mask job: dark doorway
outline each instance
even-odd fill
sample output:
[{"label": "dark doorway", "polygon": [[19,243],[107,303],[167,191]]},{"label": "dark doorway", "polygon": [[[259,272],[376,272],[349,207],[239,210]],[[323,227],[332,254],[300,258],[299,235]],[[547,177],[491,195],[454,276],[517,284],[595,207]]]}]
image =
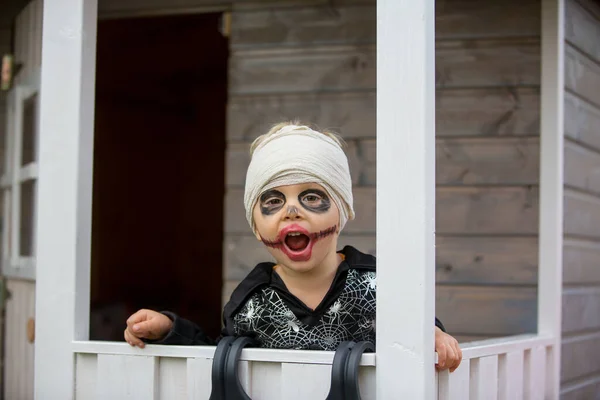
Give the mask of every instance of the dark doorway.
[{"label": "dark doorway", "polygon": [[140,308],[171,310],[198,323],[213,337],[219,333],[221,321],[222,254],[228,43],[220,32],[220,13],[100,21],[98,27],[93,206],[91,314],[91,339],[96,340],[122,340],[126,317]]}]

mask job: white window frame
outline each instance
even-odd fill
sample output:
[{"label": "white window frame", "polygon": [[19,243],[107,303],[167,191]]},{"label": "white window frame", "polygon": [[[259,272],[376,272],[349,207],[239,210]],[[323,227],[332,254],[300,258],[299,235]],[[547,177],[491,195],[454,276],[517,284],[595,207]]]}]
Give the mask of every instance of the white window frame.
[{"label": "white window frame", "polygon": [[[35,231],[37,211],[36,206],[37,189],[33,192],[32,238],[32,256],[24,256],[20,255],[21,229],[21,185],[28,181],[37,181],[38,175],[38,158],[40,91],[40,73],[36,72],[16,83],[8,95],[7,118],[7,127],[5,137],[5,168],[4,173],[0,179],[0,186],[3,192],[2,255],[2,273],[5,277],[20,279],[35,280],[36,272],[35,242],[36,238]],[[25,102],[37,95],[36,101],[34,129],[34,161],[22,166],[23,122]]]}]

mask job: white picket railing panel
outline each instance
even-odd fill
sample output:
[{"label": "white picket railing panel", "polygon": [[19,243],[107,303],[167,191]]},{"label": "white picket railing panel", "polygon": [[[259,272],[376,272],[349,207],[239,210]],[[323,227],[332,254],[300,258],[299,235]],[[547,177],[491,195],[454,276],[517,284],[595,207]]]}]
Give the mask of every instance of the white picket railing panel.
[{"label": "white picket railing panel", "polygon": [[458,369],[451,373],[447,370],[438,373],[438,399],[441,400],[464,399],[469,399],[470,387],[470,359],[464,359]]},{"label": "white picket railing panel", "polygon": [[186,371],[187,373],[187,400],[195,400],[208,399],[212,389],[211,372],[212,374],[212,359],[208,358],[188,358]]},{"label": "white picket railing panel", "polygon": [[75,372],[76,376],[75,383],[75,398],[79,400],[96,400],[97,375],[97,368],[98,364],[97,360],[98,356],[97,354],[76,354],[76,367]]},{"label": "white picket railing panel", "polygon": [[526,352],[525,361],[525,379],[526,385],[525,400],[544,400],[545,396],[546,382],[545,383],[547,363],[546,362],[546,346],[536,346]]},{"label": "white picket railing panel", "polygon": [[187,370],[187,360],[182,358],[166,357],[158,358],[158,399],[186,399],[188,389],[187,386],[187,379],[188,375]]},{"label": "white picket railing panel", "polygon": [[524,361],[524,351],[513,351],[499,357],[499,389],[498,396],[499,400],[511,400],[523,398]]},{"label": "white picket railing panel", "polygon": [[[178,398],[190,400],[208,399],[212,389],[211,375],[214,347],[147,346],[144,350],[133,348],[121,343],[76,342],[73,347],[76,354],[76,399],[97,400],[108,398],[165,400]],[[438,400],[492,399],[545,399],[549,352],[553,343],[547,337],[523,336],[463,344],[463,360],[461,366],[452,373],[444,371],[436,375]],[[241,354],[239,368],[240,382],[251,398],[264,400],[285,399],[324,399],[330,390],[332,352],[273,350],[265,349],[246,349]],[[375,354],[366,354],[361,361],[359,382],[362,398],[366,400],[374,400],[376,395]]]},{"label": "white picket railing panel", "polygon": [[496,400],[498,391],[498,355],[491,355],[472,360],[470,366],[470,393],[471,399],[477,399]]},{"label": "white picket railing panel", "polygon": [[147,400],[155,400],[157,396],[158,376],[158,358],[151,356],[127,356],[108,354],[98,354],[97,365],[96,399]]}]

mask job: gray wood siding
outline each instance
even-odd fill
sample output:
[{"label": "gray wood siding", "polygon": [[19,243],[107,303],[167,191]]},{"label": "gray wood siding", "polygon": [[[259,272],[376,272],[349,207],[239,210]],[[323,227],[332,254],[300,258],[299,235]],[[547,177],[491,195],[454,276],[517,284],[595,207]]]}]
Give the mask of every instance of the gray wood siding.
[{"label": "gray wood siding", "polygon": [[565,196],[564,226],[565,236],[563,264],[563,277],[564,285],[562,307],[562,399],[594,399],[600,391],[600,149],[600,4],[593,1],[568,0],[566,4],[565,29],[566,40],[565,47]]},{"label": "gray wood siding", "polygon": [[[531,332],[536,328],[537,241],[539,156],[540,6],[539,0],[475,2],[464,0],[447,0],[436,3],[436,101],[437,255],[437,311],[452,333],[467,339]],[[228,111],[227,191],[224,253],[225,277],[224,299],[256,263],[270,257],[251,233],[245,220],[242,200],[249,143],[276,121],[298,118],[340,132],[346,141],[354,187],[357,219],[347,225],[340,241],[375,254],[376,113],[375,100],[376,71],[375,56],[376,22],[375,1],[337,2],[332,6],[306,0],[302,5],[281,5],[257,8],[247,3],[236,3],[232,13],[230,88]]]}]

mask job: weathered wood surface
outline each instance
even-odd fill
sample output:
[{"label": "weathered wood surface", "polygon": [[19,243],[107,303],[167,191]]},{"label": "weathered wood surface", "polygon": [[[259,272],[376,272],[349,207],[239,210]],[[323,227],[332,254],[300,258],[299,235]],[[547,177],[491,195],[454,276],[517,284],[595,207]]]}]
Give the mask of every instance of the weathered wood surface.
[{"label": "weathered wood surface", "polygon": [[[307,44],[335,44],[351,42],[358,43],[376,43],[376,9],[373,2],[369,5],[340,7],[338,1],[332,6],[280,8],[233,13],[231,37],[234,49],[250,47],[283,46],[295,46]],[[462,0],[436,2],[436,39],[443,39],[498,37],[537,36],[540,28],[539,9],[539,1],[498,1],[482,3]]]},{"label": "weathered wood surface", "polygon": [[[316,47],[238,51],[231,56],[229,95],[270,94],[293,92],[318,92],[374,89],[376,81],[375,45],[353,45],[343,45]],[[539,39],[497,40],[446,41],[438,43],[436,47],[436,79],[438,87],[513,86],[539,84],[539,64],[540,60]]]},{"label": "weathered wood surface", "polygon": [[[436,228],[437,234],[531,234],[537,232],[538,208],[538,188],[533,187],[448,187],[438,188],[436,192],[437,199]],[[350,221],[345,228],[345,233],[375,233],[375,188],[358,187],[354,189],[354,203],[357,217],[354,221]],[[228,212],[225,219],[225,231],[229,234],[246,234],[250,233],[243,206],[243,189],[228,188],[226,195],[226,208]]]},{"label": "weathered wood surface", "polygon": [[562,321],[563,329],[563,333],[569,333],[596,330],[600,330],[600,287],[595,287],[568,287],[563,290],[563,317]]},{"label": "weathered wood surface", "polygon": [[[488,285],[528,285],[537,284],[537,237],[446,237],[437,235],[436,240],[436,280],[439,285],[445,283],[467,285],[477,284]],[[271,256],[262,244],[252,235],[229,235],[226,239],[224,245],[225,270],[227,274],[225,279],[232,282],[240,281],[260,262],[272,260]],[[340,250],[344,245],[351,245],[363,252],[376,255],[376,239],[374,235],[343,235],[338,240]]]},{"label": "weathered wood surface", "polygon": [[600,242],[582,240],[578,239],[566,238],[564,242],[563,257],[563,284],[577,284],[588,285],[593,284],[600,285]]},{"label": "weathered wood surface", "polygon": [[[374,92],[349,92],[341,93],[320,93],[244,96],[235,96],[230,99],[228,110],[228,141],[250,141],[268,130],[270,126],[280,121],[298,119],[310,122],[322,128],[327,128],[341,133],[345,139],[374,137],[376,109]],[[539,89],[519,88],[485,88],[483,89],[468,89],[438,90],[436,97],[436,133],[437,137],[454,136],[496,136],[539,135]],[[574,127],[573,131],[578,132],[582,129]]]},{"label": "weathered wood surface", "polygon": [[27,324],[29,319],[35,317],[35,283],[25,281],[7,280],[7,288],[11,294],[11,298],[6,302],[5,321],[6,331],[4,337],[4,385],[4,399],[33,399],[34,355],[34,344],[29,342],[27,338]]},{"label": "weathered wood surface", "polygon": [[567,41],[581,49],[589,57],[596,60],[600,60],[600,41],[597,39],[600,38],[600,19],[594,16],[591,12],[575,0],[565,1],[565,37]]},{"label": "weathered wood surface", "polygon": [[573,47],[567,44],[565,47],[565,85],[567,88],[598,107],[600,107],[600,64],[594,61]]},{"label": "weathered wood surface", "polygon": [[582,381],[578,381],[571,384],[561,384],[560,400],[572,400],[593,399],[600,391],[600,373],[587,378]]},{"label": "weathered wood surface", "polygon": [[468,286],[451,286],[437,285],[436,290],[436,313],[451,334],[506,335],[535,332],[536,326],[536,313],[537,308],[535,288],[513,287],[508,286],[502,287]]},{"label": "weathered wood surface", "polygon": [[[436,184],[441,185],[464,185],[487,184],[520,185],[536,184],[539,178],[539,140],[535,138],[459,138],[455,139],[439,138],[436,143]],[[355,140],[349,139],[345,150],[348,157],[353,185],[372,186],[376,185],[376,143],[375,139]],[[237,186],[244,187],[246,172],[250,159],[248,143],[230,143],[227,152],[227,171],[226,182],[229,187]]]},{"label": "weathered wood surface", "polygon": [[565,128],[564,132],[566,136],[576,141],[600,150],[600,107],[592,104],[579,98],[571,93],[565,92],[565,108],[564,112]]},{"label": "weathered wood surface", "polygon": [[436,79],[438,87],[491,86],[505,86],[538,85],[540,81],[540,48],[539,39],[535,38],[528,39],[520,38],[519,39],[458,41],[439,42],[436,46]]},{"label": "weathered wood surface", "polygon": [[565,235],[570,236],[583,237],[587,238],[600,239],[600,198],[595,196],[571,190],[566,190],[564,202],[564,231]]},{"label": "weathered wood surface", "polygon": [[600,152],[582,146],[577,143],[565,140],[564,167],[564,176],[565,184],[571,187],[596,195],[600,195]]},{"label": "weathered wood surface", "polygon": [[[578,377],[587,376],[594,374],[600,375],[600,331],[594,333],[578,336],[565,338],[562,345],[561,364],[561,380],[565,382]],[[597,397],[578,397],[581,399],[591,399]]]}]

